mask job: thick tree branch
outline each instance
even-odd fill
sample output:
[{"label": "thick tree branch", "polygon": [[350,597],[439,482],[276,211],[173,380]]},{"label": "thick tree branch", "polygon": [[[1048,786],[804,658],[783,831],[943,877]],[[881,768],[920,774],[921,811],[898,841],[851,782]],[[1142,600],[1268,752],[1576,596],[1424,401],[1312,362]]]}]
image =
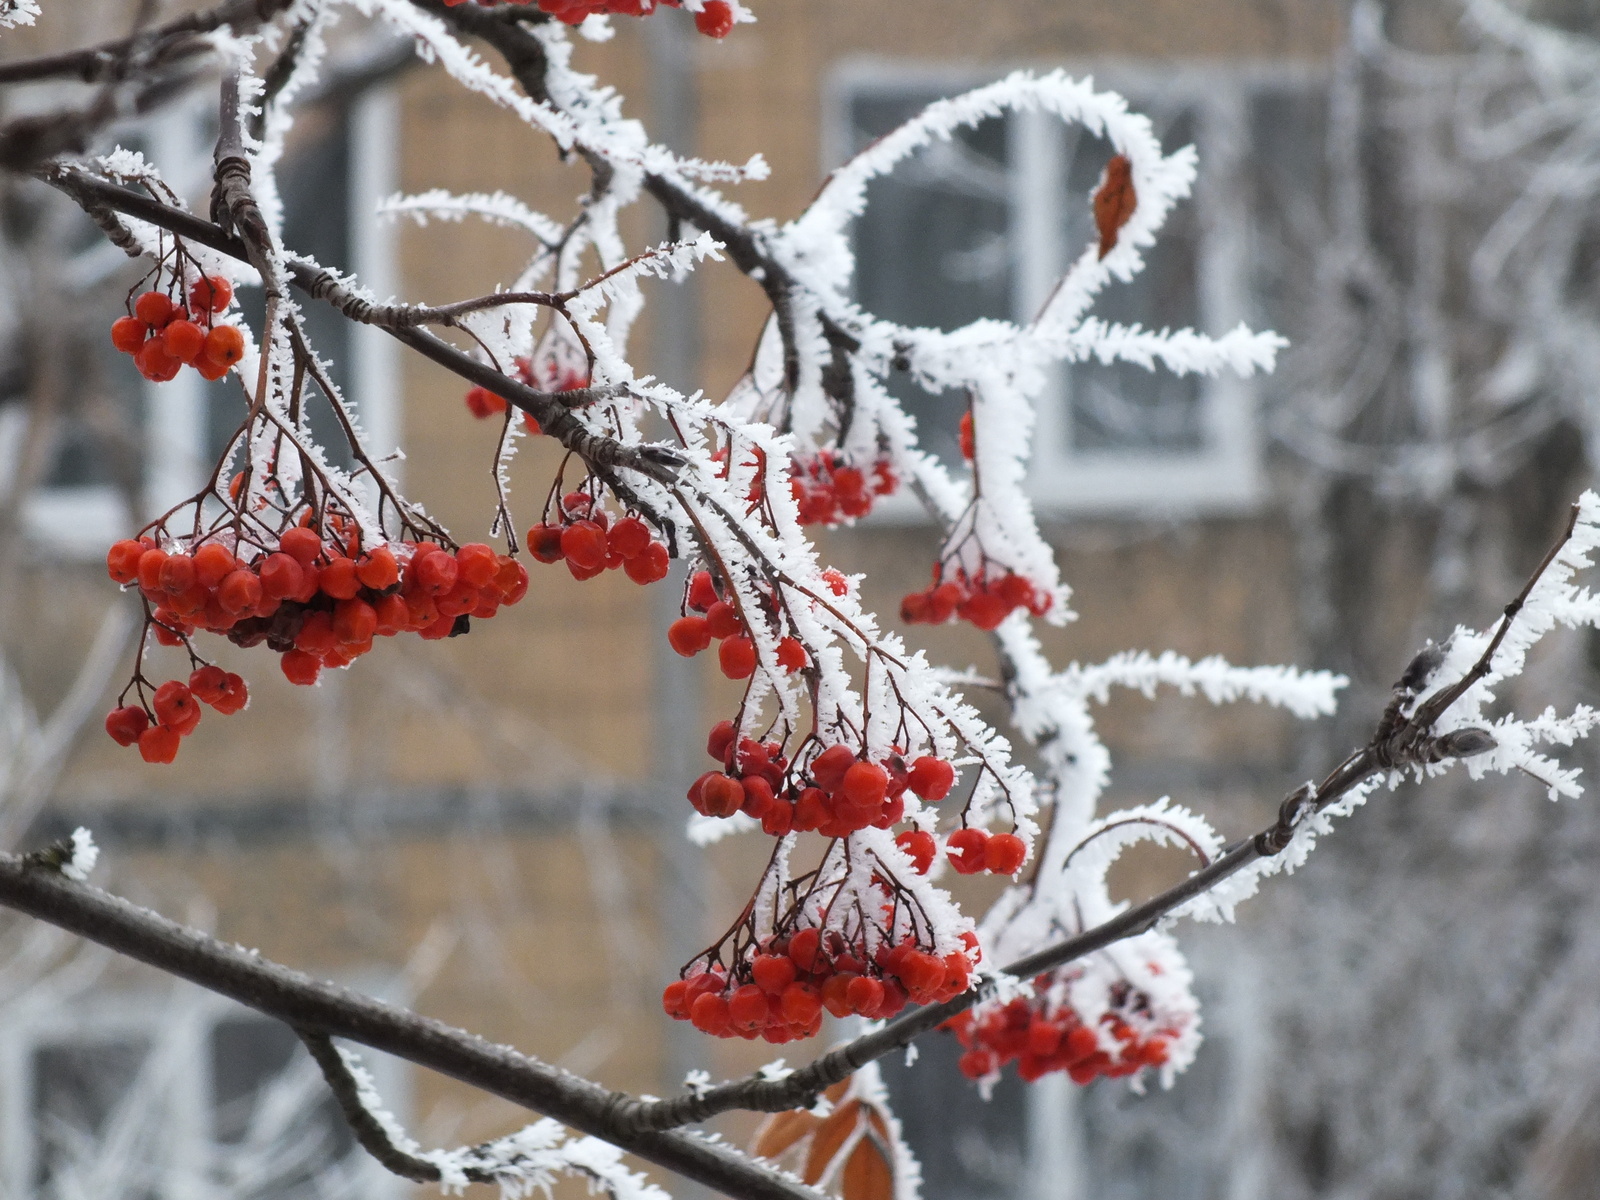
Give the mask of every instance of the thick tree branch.
[{"label": "thick tree branch", "polygon": [[211,53],[212,46],[201,36],[226,26],[236,32],[244,32],[266,22],[290,6],[293,0],[227,0],[213,8],[183,15],[167,23],[130,36],[86,48],[0,64],[0,85],[72,76],[86,83],[117,82],[184,59]]},{"label": "thick tree branch", "polygon": [[557,1120],[705,1185],[750,1200],[816,1200],[816,1194],[726,1147],[684,1133],[629,1130],[618,1124],[613,1094],[593,1083],[505,1047],[331,983],[322,982],[163,917],[20,856],[0,854],[0,904],[45,921],[286,1022],[295,1027],[351,1040],[405,1059]]}]

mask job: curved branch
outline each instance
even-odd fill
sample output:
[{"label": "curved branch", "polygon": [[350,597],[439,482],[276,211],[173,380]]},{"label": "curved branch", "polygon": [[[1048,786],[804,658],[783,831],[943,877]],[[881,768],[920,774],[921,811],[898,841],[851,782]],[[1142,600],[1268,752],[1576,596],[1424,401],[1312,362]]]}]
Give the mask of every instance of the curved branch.
[{"label": "curved branch", "polygon": [[72,882],[56,870],[18,855],[0,854],[0,904],[47,922],[302,1029],[343,1038],[389,1053],[540,1113],[696,1181],[747,1200],[818,1200],[815,1193],[729,1148],[683,1133],[625,1128],[616,1117],[616,1096],[598,1085],[507,1047],[494,1045],[463,1030],[298,972],[85,884]]}]

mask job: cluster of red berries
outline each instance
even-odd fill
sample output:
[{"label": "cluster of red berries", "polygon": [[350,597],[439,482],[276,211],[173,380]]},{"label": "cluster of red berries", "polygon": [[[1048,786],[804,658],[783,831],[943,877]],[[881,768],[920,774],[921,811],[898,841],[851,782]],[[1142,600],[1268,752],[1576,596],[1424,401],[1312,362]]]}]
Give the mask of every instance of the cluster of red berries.
[{"label": "cluster of red berries", "polygon": [[[719,964],[669,984],[663,994],[663,1009],[675,1019],[691,1021],[698,1030],[719,1037],[763,1038],[773,1044],[814,1036],[820,1029],[823,1010],[837,1017],[858,1015],[872,1019],[891,1019],[909,1003],[942,1003],[967,989],[973,964],[967,953],[959,951],[940,957],[908,939],[869,956],[861,946],[849,947],[838,932],[804,927],[785,937],[766,939],[748,963],[738,962],[732,975]],[[965,934],[969,949],[976,951],[976,937]]]},{"label": "cluster of red berries", "polygon": [[[1001,875],[1013,875],[1024,863],[1027,853],[1026,843],[1013,833],[991,834],[978,828],[962,828],[952,833],[946,840],[946,854],[954,869],[961,874],[975,874],[985,871]],[[937,839],[924,829],[905,830],[896,837],[896,844],[911,858],[918,874],[927,874],[938,849]]]},{"label": "cluster of red berries", "polygon": [[904,817],[904,795],[908,790],[926,801],[937,802],[947,796],[954,782],[954,768],[942,759],[924,755],[908,766],[898,754],[892,754],[881,764],[863,759],[853,747],[836,743],[815,756],[804,768],[792,773],[777,743],[758,743],[749,738],[737,739],[733,721],[722,721],[711,731],[706,750],[724,769],[706,772],[691,785],[687,796],[696,810],[706,816],[729,817],[740,811],[760,821],[769,836],[815,831],[828,838],[844,837],[867,827],[888,829]]},{"label": "cluster of red berries", "polygon": [[[570,25],[577,25],[592,14],[613,14],[633,16],[647,16],[659,6],[681,8],[681,0],[537,0],[538,9]],[[701,9],[694,14],[696,28],[701,34],[720,39],[730,33],[736,21],[732,7],[726,0],[706,0]],[[451,7],[467,2],[466,0],[444,0]],[[508,0],[515,4],[531,4],[536,0]]]},{"label": "cluster of red berries", "polygon": [[249,698],[247,686],[240,676],[213,665],[204,665],[193,671],[187,685],[175,680],[168,681],[154,691],[149,708],[139,705],[127,705],[116,708],[106,716],[105,726],[108,733],[120,746],[138,745],[143,760],[152,763],[171,763],[175,759],[181,739],[196,729],[201,716],[200,701],[229,716],[245,708]]},{"label": "cluster of red berries", "polygon": [[[668,642],[679,655],[691,657],[708,648],[713,640],[720,642],[718,654],[720,668],[727,679],[744,680],[753,674],[757,665],[756,649],[745,622],[734,602],[720,597],[710,571],[701,570],[691,575],[684,604],[692,611],[669,625]],[[790,674],[807,666],[808,658],[802,643],[791,635],[779,640],[776,658],[783,671]]]},{"label": "cluster of red berries", "polygon": [[799,511],[799,520],[802,525],[818,524],[836,525],[846,518],[861,518],[869,513],[877,497],[891,494],[898,486],[898,480],[886,460],[879,460],[872,465],[870,473],[850,463],[835,451],[823,449],[816,455],[803,460],[797,456],[792,460],[790,486]]},{"label": "cluster of red berries", "polygon": [[193,365],[205,380],[219,380],[243,355],[245,342],[241,330],[231,325],[214,323],[214,314],[227,308],[232,298],[232,286],[224,277],[212,276],[199,278],[190,289],[188,307],[178,304],[162,291],[147,291],[136,298],[132,315],[119,318],[111,326],[111,340],[117,349],[132,356],[142,377],[155,383],[173,379],[184,365]]},{"label": "cluster of red berries", "polygon": [[1009,571],[990,577],[986,568],[971,576],[959,567],[949,579],[943,578],[942,566],[936,566],[934,583],[926,590],[909,594],[901,602],[901,619],[909,624],[942,624],[957,616],[984,630],[994,630],[1016,609],[1025,608],[1035,616],[1043,616],[1051,607],[1053,597],[1036,589],[1028,579]]},{"label": "cluster of red berries", "polygon": [[[1064,1005],[1053,1010],[1038,996],[1032,999],[1019,997],[1004,1005],[960,1013],[940,1027],[954,1033],[966,1051],[959,1060],[959,1068],[968,1078],[977,1079],[993,1074],[1014,1061],[1020,1078],[1029,1083],[1051,1072],[1065,1070],[1076,1084],[1084,1085],[1101,1076],[1116,1078],[1134,1074],[1143,1068],[1163,1066],[1169,1055],[1169,1043],[1178,1035],[1170,1030],[1159,1030],[1142,1035],[1122,1016],[1110,1011],[1100,1019],[1113,1049],[1104,1049],[1102,1035],[1086,1025],[1074,1010]],[[1036,990],[1046,991],[1050,983],[1047,976],[1035,981]]]},{"label": "cluster of red berries", "polygon": [[[308,526],[294,526],[281,534],[277,547],[245,560],[220,540],[204,541],[189,552],[167,552],[150,536],[114,543],[106,558],[109,576],[120,585],[136,585],[153,608],[154,635],[163,645],[182,645],[199,627],[248,648],[263,643],[281,654],[282,673],[294,684],[315,684],[323,667],[343,667],[372,649],[373,639],[411,631],[431,641],[465,631],[468,617],[487,618],[522,599],[528,589],[528,572],[519,562],[482,544],[468,544],[453,553],[436,544],[403,542],[362,551],[356,531],[334,516],[328,540]],[[157,709],[158,725],[171,725]]]},{"label": "cluster of red berries", "polygon": [[626,516],[614,522],[590,494],[576,490],[560,498],[557,522],[543,522],[528,529],[527,544],[534,559],[547,564],[565,560],[572,577],[581,581],[593,578],[608,569],[622,568],[628,577],[640,585],[655,583],[667,575],[671,561],[666,545],[656,540],[649,526],[638,517]]}]

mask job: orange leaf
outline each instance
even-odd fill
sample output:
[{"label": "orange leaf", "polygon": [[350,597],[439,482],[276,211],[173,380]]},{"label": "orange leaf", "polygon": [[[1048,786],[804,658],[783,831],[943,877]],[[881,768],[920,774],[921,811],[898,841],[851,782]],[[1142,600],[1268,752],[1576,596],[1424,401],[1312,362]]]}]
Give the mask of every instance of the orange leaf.
[{"label": "orange leaf", "polygon": [[861,1101],[850,1101],[821,1122],[813,1137],[802,1177],[806,1184],[813,1185],[823,1177],[836,1154],[854,1132],[860,1115]]},{"label": "orange leaf", "polygon": [[1099,256],[1102,260],[1116,244],[1120,230],[1132,216],[1137,204],[1136,192],[1132,182],[1131,163],[1125,155],[1117,154],[1107,163],[1104,181],[1093,198],[1093,210],[1096,227],[1100,237]]},{"label": "orange leaf", "polygon": [[893,1200],[894,1188],[893,1168],[886,1148],[879,1138],[870,1134],[861,1138],[843,1167],[839,1189],[841,1200]]},{"label": "orange leaf", "polygon": [[759,1128],[751,1149],[756,1156],[768,1158],[777,1158],[814,1131],[822,1120],[805,1110],[790,1110],[771,1115]]}]

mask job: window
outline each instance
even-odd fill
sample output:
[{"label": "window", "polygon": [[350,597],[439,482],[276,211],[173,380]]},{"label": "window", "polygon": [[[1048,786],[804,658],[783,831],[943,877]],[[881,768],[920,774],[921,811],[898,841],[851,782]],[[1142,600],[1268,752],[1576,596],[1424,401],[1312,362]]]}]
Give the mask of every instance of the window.
[{"label": "window", "polygon": [[[1089,195],[1113,150],[1105,139],[1041,113],[1014,113],[984,122],[946,143],[936,143],[869,188],[867,210],[857,222],[857,297],[866,309],[898,322],[953,328],[982,316],[1027,320],[1037,311],[1064,269],[1092,239]],[[1118,91],[1151,119],[1167,152],[1192,142],[1200,152],[1200,176],[1191,200],[1176,209],[1132,284],[1110,283],[1092,311],[1111,321],[1223,333],[1244,321],[1258,325],[1253,202],[1266,195],[1248,176],[1262,160],[1276,184],[1291,182],[1315,140],[1316,77],[1299,69],[1266,67],[1144,68],[1126,65],[1093,72],[1099,86]],[[1257,419],[1261,381],[1177,376],[1127,363],[1063,365],[1041,410],[1031,471],[1035,501],[1047,511],[1228,510],[1258,502],[1262,484]],[[936,100],[996,77],[875,61],[848,64],[836,73],[829,97],[827,152],[836,163]],[[954,462],[954,430],[965,401],[960,395],[929,396],[899,379],[891,386],[930,432],[928,449]]]},{"label": "window", "polygon": [[[379,1200],[398,1196],[400,1184],[359,1150],[317,1069],[289,1027],[210,995],[187,990],[166,997],[107,995],[63,1005],[24,999],[5,1013],[0,1042],[0,1191],[16,1200],[53,1200],[90,1195],[103,1200],[158,1200],[190,1194],[256,1200]],[[389,1105],[399,1108],[405,1073],[390,1059],[370,1063]]]},{"label": "window", "polygon": [[[111,399],[102,410],[116,413],[121,441],[73,410],[62,424],[45,484],[28,499],[25,522],[32,540],[59,555],[99,558],[110,541],[196,492],[242,415],[236,380],[208,384],[188,370],[166,384],[148,385],[107,341],[83,371],[84,384]],[[391,231],[372,217],[376,202],[394,190],[397,105],[393,90],[373,86],[308,118],[277,172],[285,205],[285,239],[291,247],[329,266],[352,270],[381,296],[395,292]],[[398,379],[393,341],[376,328],[354,327],[322,306],[305,306],[312,341],[334,366],[334,380],[355,407],[375,451],[385,453],[399,445]],[[118,135],[119,144],[143,151],[192,204],[208,192],[216,119],[208,104],[192,103],[174,108]],[[127,259],[85,221],[82,253],[75,264],[95,299],[84,321],[100,329],[121,313]],[[0,478],[14,476],[28,419],[23,396],[0,408]],[[329,416],[315,430],[331,447],[343,444]],[[242,299],[252,320],[259,317],[259,292],[246,292]],[[143,513],[130,513],[128,495],[137,493]]]}]

